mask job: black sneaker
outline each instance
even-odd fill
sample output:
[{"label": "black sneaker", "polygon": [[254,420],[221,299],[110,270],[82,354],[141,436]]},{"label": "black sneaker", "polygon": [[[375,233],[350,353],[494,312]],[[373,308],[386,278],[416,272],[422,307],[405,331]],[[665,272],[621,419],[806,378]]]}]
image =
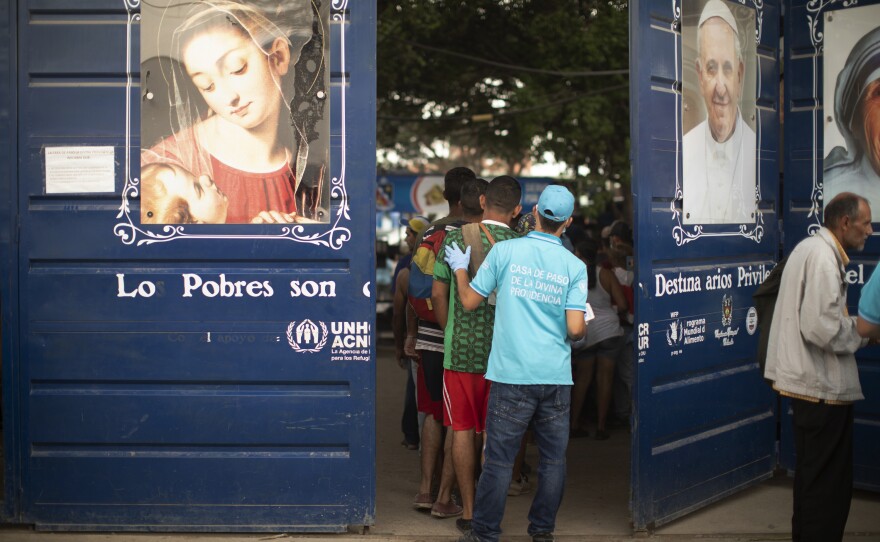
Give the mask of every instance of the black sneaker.
[{"label": "black sneaker", "polygon": [[507,496],[518,496],[530,492],[533,486],[529,483],[528,478],[525,474],[522,474],[518,480],[512,480],[507,492]]},{"label": "black sneaker", "polygon": [[472,529],[471,521],[470,519],[458,518],[456,521],[456,527],[461,533],[465,534],[469,533]]},{"label": "black sneaker", "polygon": [[472,530],[467,532],[458,539],[458,542],[481,542],[479,538],[474,534]]},{"label": "black sneaker", "polygon": [[532,536],[532,542],[555,542],[555,538],[553,532],[546,532],[544,533],[537,533]]}]

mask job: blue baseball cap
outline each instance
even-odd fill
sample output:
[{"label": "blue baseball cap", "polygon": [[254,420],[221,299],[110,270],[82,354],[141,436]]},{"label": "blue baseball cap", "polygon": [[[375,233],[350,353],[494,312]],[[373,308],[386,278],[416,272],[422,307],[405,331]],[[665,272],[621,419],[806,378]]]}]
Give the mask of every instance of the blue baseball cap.
[{"label": "blue baseball cap", "polygon": [[550,185],[545,188],[540,197],[537,205],[539,213],[546,218],[555,222],[564,222],[572,215],[574,207],[574,197],[568,189],[560,185]]}]

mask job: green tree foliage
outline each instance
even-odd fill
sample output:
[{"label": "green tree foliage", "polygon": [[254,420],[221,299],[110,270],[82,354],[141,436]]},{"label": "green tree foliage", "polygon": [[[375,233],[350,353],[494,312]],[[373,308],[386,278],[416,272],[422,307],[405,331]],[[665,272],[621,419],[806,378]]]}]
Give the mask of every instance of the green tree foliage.
[{"label": "green tree foliage", "polygon": [[546,152],[570,166],[574,175],[579,166],[589,166],[592,179],[614,178],[626,182],[629,177],[628,8],[625,0],[586,1],[560,0],[378,0],[378,144],[381,151],[392,151],[415,164],[437,164],[430,155],[434,141],[444,141],[466,153],[457,159],[460,163],[487,157],[502,161],[514,175],[529,158],[542,161]]}]

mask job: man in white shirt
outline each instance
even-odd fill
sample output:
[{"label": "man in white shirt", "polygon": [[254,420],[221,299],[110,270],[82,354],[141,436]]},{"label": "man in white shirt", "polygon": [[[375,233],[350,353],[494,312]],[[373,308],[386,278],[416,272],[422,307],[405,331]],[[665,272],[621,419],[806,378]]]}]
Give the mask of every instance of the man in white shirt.
[{"label": "man in white shirt", "polygon": [[816,234],[801,241],[789,255],[782,276],[771,323],[764,377],[771,381],[776,391],[790,400],[796,461],[793,488],[792,542],[840,542],[843,538],[851,503],[853,484],[853,460],[854,401],[864,400],[854,353],[869,342],[859,335],[857,320],[848,314],[846,269],[850,262],[849,255],[862,250],[873,231],[871,209],[866,199],[852,193],[841,193],[824,207],[824,226]]}]

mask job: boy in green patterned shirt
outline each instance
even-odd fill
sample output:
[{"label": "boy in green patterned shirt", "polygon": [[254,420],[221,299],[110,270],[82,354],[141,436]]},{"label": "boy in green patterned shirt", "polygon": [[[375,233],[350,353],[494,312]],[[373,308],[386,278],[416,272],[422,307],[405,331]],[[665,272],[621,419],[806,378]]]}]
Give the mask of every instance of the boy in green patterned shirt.
[{"label": "boy in green patterned shirt", "polygon": [[[446,319],[439,322],[444,329],[444,424],[453,428],[452,449],[453,464],[462,498],[463,514],[456,526],[463,532],[469,530],[472,517],[475,491],[474,475],[477,458],[476,434],[484,434],[490,384],[484,377],[492,341],[495,310],[493,295],[473,311],[465,311],[458,297],[452,272],[444,259],[438,258],[435,263],[432,296],[434,304],[448,300],[449,308]],[[480,199],[483,215],[482,223],[469,224],[458,230],[448,233],[438,254],[444,254],[446,245],[452,244],[471,248],[471,276],[475,275],[483,259],[495,243],[520,236],[508,226],[521,210],[521,188],[517,180],[508,176],[494,178]]]}]

